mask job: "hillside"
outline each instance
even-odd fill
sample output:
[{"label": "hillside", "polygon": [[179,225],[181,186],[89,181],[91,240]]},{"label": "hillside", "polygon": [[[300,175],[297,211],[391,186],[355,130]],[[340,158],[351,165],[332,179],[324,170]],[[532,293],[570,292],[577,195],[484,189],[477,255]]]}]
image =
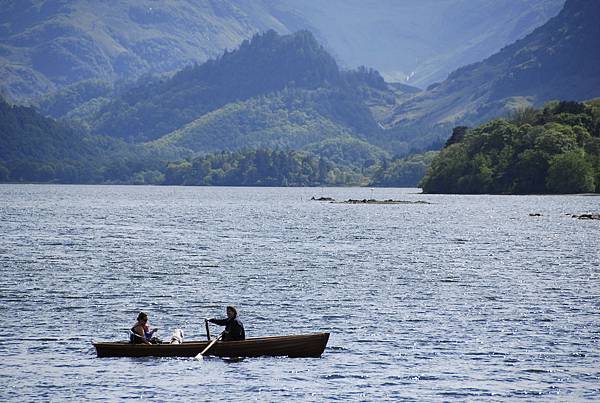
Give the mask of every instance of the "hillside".
[{"label": "hillside", "polygon": [[208,112],[215,110],[227,104],[283,89],[287,85],[309,89],[339,81],[340,77],[336,62],[314,39],[311,34],[305,31],[292,35],[280,36],[272,30],[264,34],[254,36],[252,40],[243,42],[239,48],[232,52],[226,52],[218,58],[180,71],[171,78],[159,81],[143,81],[95,113],[89,121],[95,133],[128,138],[138,141],[155,139],[172,131]]},{"label": "hillside", "polygon": [[0,182],[81,183],[173,184],[188,185],[298,186],[337,185],[357,185],[367,183],[370,171],[364,169],[375,165],[380,158],[385,158],[385,153],[366,143],[351,137],[342,137],[323,143],[312,144],[306,151],[271,149],[263,147],[232,152],[220,151],[193,157],[188,150],[167,145],[129,144],[119,139],[102,136],[84,135],[81,131],[56,120],[42,116],[34,108],[11,105],[0,98]]},{"label": "hillside", "polygon": [[101,142],[90,142],[74,129],[62,123],[41,115],[32,108],[28,107],[10,105],[0,97],[0,181],[39,181],[43,182],[59,178],[67,182],[79,180],[84,165],[76,162],[90,157],[104,151]]},{"label": "hillside", "polygon": [[[78,183],[132,182],[138,178],[146,178],[146,182],[155,183],[162,179],[160,170],[164,168],[167,161],[181,158],[190,154],[186,150],[169,147],[156,148],[144,145],[130,145],[118,139],[102,136],[91,136],[65,123],[43,116],[31,107],[12,105],[0,98],[0,182],[45,182]],[[145,180],[138,179],[141,184]]]},{"label": "hillside", "polygon": [[96,134],[122,138],[132,142],[154,141],[154,145],[183,147],[196,152],[262,147],[281,147],[298,149],[305,145],[341,135],[350,135],[367,140],[382,130],[375,120],[376,111],[391,110],[403,93],[398,89],[388,86],[376,71],[365,68],[349,71],[340,71],[335,61],[317,42],[309,32],[301,31],[292,35],[279,35],[272,30],[242,43],[240,47],[204,64],[184,69],[168,79],[143,81],[111,100],[91,109],[82,121]]},{"label": "hillside", "polygon": [[303,29],[311,30],[344,67],[354,68],[360,65],[375,66],[390,80],[409,80],[410,84],[422,86],[444,77],[454,68],[486,57],[505,45],[523,36],[555,15],[564,0],[478,0],[476,8],[467,0],[422,0],[365,2],[361,0],[308,1],[284,0],[235,1],[231,0],[172,0],[165,2],[150,0],[119,0],[111,1],[73,0],[66,2],[47,0],[4,0],[0,9],[0,91],[17,100],[30,100],[83,80],[99,80],[111,84],[121,80],[134,80],[145,74],[171,73],[195,62],[201,63],[239,45],[257,33],[272,29],[284,35]]},{"label": "hillside", "polygon": [[379,130],[368,109],[360,99],[338,88],[323,88],[312,90],[286,88],[281,91],[271,93],[244,101],[228,104],[213,112],[206,114],[183,127],[161,138],[157,143],[185,147],[195,151],[203,151],[230,150],[244,148],[276,147],[298,149],[308,144],[325,140],[342,135],[350,135],[357,138],[368,137],[368,134]]},{"label": "hillside", "polygon": [[204,61],[221,53],[225,49],[235,47],[257,32],[272,28],[284,31],[288,29],[270,13],[267,6],[259,2],[173,0],[168,2],[147,0],[103,2],[86,0],[59,2],[44,0],[11,0],[3,2],[0,12],[0,74],[4,77],[2,83],[8,93],[15,98],[20,99],[46,93],[77,81],[91,79],[112,82],[119,79],[134,79],[143,74],[171,72],[182,68],[196,61]]},{"label": "hillside", "polygon": [[600,17],[600,2],[583,0],[568,0],[560,13],[526,37],[506,47],[499,52],[481,62],[463,67],[451,73],[447,79],[397,107],[386,121],[386,125],[399,127],[424,126],[436,126],[449,127],[460,124],[473,125],[508,113],[515,108],[531,105],[540,106],[548,100],[557,99],[586,100],[600,95],[600,48],[597,41],[600,36],[600,26],[597,22]]},{"label": "hillside", "polygon": [[306,0],[302,1],[281,1],[311,25],[303,28],[310,29],[342,65],[352,68],[361,65],[367,65],[379,70],[387,81],[400,81],[423,88],[434,82],[445,79],[449,73],[459,67],[482,60],[509,44],[525,36],[559,12],[565,0],[381,0],[375,1],[353,0]]}]

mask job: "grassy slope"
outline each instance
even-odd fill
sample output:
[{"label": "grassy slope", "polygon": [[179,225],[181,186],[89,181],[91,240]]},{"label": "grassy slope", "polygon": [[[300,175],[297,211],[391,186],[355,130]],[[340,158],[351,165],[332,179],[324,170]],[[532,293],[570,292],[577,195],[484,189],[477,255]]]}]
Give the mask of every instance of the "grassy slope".
[{"label": "grassy slope", "polygon": [[197,119],[182,128],[171,133],[157,141],[156,145],[172,145],[186,147],[195,151],[206,152],[226,149],[231,150],[246,148],[278,147],[283,148],[300,148],[307,144],[320,141],[327,138],[352,133],[351,129],[323,115],[307,102],[278,93],[253,98],[242,102],[232,103]]}]

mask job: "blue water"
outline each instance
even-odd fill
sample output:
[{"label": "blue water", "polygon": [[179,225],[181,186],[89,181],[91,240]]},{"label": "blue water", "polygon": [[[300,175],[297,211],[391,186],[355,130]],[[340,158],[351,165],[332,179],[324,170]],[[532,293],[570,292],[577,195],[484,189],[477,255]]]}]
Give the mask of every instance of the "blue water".
[{"label": "blue water", "polygon": [[[469,400],[500,401],[539,398],[544,401],[600,400],[600,221],[580,221],[568,215],[600,211],[600,198],[591,196],[470,196],[420,195],[417,189],[374,189],[373,197],[429,201],[433,204],[379,205],[346,205],[309,201],[312,195],[340,199],[372,197],[369,189],[74,186],[0,185],[0,401],[64,400],[265,400],[269,401],[376,400]],[[255,358],[232,363],[223,360],[96,358],[90,340],[124,340],[139,310],[146,311],[164,339],[178,326],[186,330],[186,340],[205,338],[203,318],[222,315],[227,304],[237,304],[249,337],[331,331],[329,344],[321,359]]]}]

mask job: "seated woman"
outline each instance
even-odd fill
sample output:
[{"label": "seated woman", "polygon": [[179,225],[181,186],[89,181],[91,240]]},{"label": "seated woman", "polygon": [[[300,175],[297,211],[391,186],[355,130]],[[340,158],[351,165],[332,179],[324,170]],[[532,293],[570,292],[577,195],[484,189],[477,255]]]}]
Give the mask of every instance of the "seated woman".
[{"label": "seated woman", "polygon": [[147,337],[146,332],[148,320],[147,314],[143,312],[140,312],[137,318],[137,322],[134,325],[130,330],[130,343],[135,344],[151,344],[150,339],[152,333],[149,333],[150,337]]},{"label": "seated woman", "polygon": [[237,309],[233,306],[227,306],[226,310],[227,318],[223,319],[218,319],[212,318],[207,320],[210,322],[218,325],[225,326],[225,330],[223,334],[222,340],[227,341],[245,340],[245,331],[242,323],[238,317]]}]

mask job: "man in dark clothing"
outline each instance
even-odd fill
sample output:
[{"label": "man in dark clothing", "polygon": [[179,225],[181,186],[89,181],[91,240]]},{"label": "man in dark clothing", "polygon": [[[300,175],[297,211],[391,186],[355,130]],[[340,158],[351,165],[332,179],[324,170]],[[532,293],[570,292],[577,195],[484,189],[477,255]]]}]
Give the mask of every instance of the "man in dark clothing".
[{"label": "man in dark clothing", "polygon": [[222,340],[228,341],[245,340],[245,331],[243,325],[241,321],[238,317],[237,310],[234,306],[227,306],[226,310],[227,318],[223,319],[218,319],[212,318],[207,320],[210,322],[221,326],[225,326],[225,330],[223,334]]}]

